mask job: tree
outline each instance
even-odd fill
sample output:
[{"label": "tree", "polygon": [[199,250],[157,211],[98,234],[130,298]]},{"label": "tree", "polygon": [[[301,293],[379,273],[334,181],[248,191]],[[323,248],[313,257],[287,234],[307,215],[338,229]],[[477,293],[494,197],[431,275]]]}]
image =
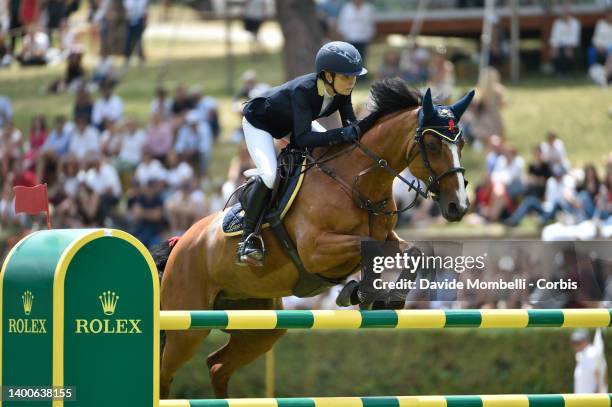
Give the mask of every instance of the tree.
[{"label": "tree", "polygon": [[284,43],[283,56],[286,74],[286,78],[290,79],[306,73],[313,72],[314,68],[314,58],[321,45],[323,36],[322,29],[316,17],[314,0],[276,0],[276,6],[277,18],[281,26],[284,38]]}]

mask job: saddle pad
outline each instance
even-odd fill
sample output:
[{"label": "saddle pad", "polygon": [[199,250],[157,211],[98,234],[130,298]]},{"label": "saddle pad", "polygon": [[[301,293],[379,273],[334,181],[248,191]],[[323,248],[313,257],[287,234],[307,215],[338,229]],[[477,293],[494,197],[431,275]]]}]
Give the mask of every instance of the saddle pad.
[{"label": "saddle pad", "polygon": [[[279,216],[281,221],[288,212],[300,189],[305,175],[303,171],[306,165],[306,159],[304,159],[301,165],[297,167],[293,174],[288,180],[276,207],[273,208],[266,214],[262,228],[267,228],[272,220]],[[238,236],[243,234],[242,221],[244,214],[240,201],[231,207],[224,210],[223,215],[222,229],[225,236]]]}]

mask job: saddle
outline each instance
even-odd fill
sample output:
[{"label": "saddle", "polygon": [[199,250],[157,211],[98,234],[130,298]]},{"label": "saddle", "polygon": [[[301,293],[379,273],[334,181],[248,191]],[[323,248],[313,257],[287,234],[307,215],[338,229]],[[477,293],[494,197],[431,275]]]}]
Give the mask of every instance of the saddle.
[{"label": "saddle", "polygon": [[[308,160],[303,151],[286,148],[281,151],[278,157],[277,174],[272,194],[271,202],[263,217],[261,229],[270,228],[273,234],[285,252],[289,256],[299,273],[297,282],[293,289],[293,295],[300,297],[310,297],[321,293],[333,286],[339,284],[343,280],[333,280],[307,271],[300,257],[295,244],[291,239],[282,221],[290,209],[297,196],[302,185],[307,167]],[[256,179],[252,178],[234,192],[238,199],[233,205],[225,209],[223,215],[222,228],[224,235],[230,237],[243,235],[243,222],[244,212],[242,208],[241,197],[253,184]],[[247,171],[247,175],[256,176],[256,172]]]}]

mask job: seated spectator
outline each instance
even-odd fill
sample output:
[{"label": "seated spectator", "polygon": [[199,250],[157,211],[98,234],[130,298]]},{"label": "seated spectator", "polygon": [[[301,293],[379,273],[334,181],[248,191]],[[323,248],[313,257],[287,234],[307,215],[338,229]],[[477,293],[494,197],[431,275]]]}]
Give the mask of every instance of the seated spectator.
[{"label": "seated spectator", "polygon": [[105,121],[109,121],[116,122],[122,119],[123,113],[123,100],[119,96],[114,94],[112,85],[107,83],[102,85],[101,92],[101,96],[95,103],[93,108],[92,117],[93,124],[101,131],[103,131],[105,126]]},{"label": "seated spectator", "polygon": [[596,208],[594,216],[595,217],[605,221],[606,220],[612,220],[612,165],[606,171],[606,175],[600,192],[597,198],[596,204]]},{"label": "seated spectator", "polygon": [[426,82],[429,75],[429,66],[430,58],[429,51],[418,43],[416,39],[410,38],[408,44],[401,54],[400,63],[400,69],[402,74],[402,78],[410,84],[413,84],[417,86]]},{"label": "seated spectator", "polygon": [[501,137],[495,134],[493,134],[488,140],[488,147],[490,151],[486,154],[485,162],[487,173],[489,176],[495,167],[497,161],[503,154],[505,147]]},{"label": "seated spectator", "polygon": [[177,190],[182,185],[193,178],[194,172],[192,167],[186,162],[180,160],[178,155],[174,150],[170,150],[166,157],[167,172],[166,177],[166,182],[172,190]]},{"label": "seated spectator", "polygon": [[51,84],[49,91],[53,93],[60,93],[68,90],[74,93],[83,84],[86,74],[82,65],[83,49],[80,47],[72,50],[69,54],[67,59],[65,76]]},{"label": "seated spectator", "polygon": [[569,171],[571,167],[563,141],[558,137],[556,132],[548,131],[546,141],[541,143],[540,146],[543,160],[552,168],[554,166],[562,166],[567,171]]},{"label": "seated spectator", "polygon": [[153,158],[151,151],[146,147],[143,152],[142,161],[136,168],[134,179],[143,187],[152,181],[162,181],[166,179],[166,170],[159,160]]},{"label": "seated spectator", "polygon": [[512,207],[514,202],[523,192],[522,174],[525,164],[523,158],[519,155],[513,147],[506,146],[502,155],[496,162],[490,177],[492,189],[491,201],[488,208],[488,212],[485,217],[490,221],[494,222],[499,220],[505,210],[507,213]]},{"label": "seated spectator", "polygon": [[170,228],[172,235],[180,235],[200,219],[206,215],[206,202],[204,193],[196,187],[196,182],[192,179],[187,179],[180,184],[178,189],[169,197],[165,204],[165,208],[168,215],[168,220],[170,224]]},{"label": "seated spectator", "polygon": [[132,232],[146,247],[151,248],[161,242],[162,237],[161,234],[165,226],[165,222],[163,216],[163,202],[161,196],[156,188],[156,182],[151,180],[147,182],[142,189],[142,192],[133,199],[130,209],[130,216],[134,223]]},{"label": "seated spectator", "polygon": [[110,84],[111,86],[115,86],[117,84],[119,75],[111,57],[108,53],[108,50],[104,49],[101,52],[100,60],[93,70],[91,81],[99,87],[106,83]]},{"label": "seated spectator", "polygon": [[533,149],[534,159],[528,166],[527,179],[527,184],[525,194],[527,196],[534,196],[540,200],[544,200],[545,188],[547,180],[552,174],[549,164],[544,160],[541,151],[541,145],[536,145]]},{"label": "seated spectator", "polygon": [[158,115],[162,118],[167,118],[171,116],[173,101],[167,98],[167,93],[166,89],[162,87],[158,87],[155,92],[155,97],[152,101],[150,107],[150,112],[152,116]]},{"label": "seated spectator", "polygon": [[29,147],[29,153],[31,154],[31,158],[34,160],[38,159],[39,152],[46,140],[48,133],[45,116],[40,114],[32,118],[30,129],[28,141]]},{"label": "seated spectator", "polygon": [[117,158],[118,155],[121,149],[122,131],[122,123],[107,121],[106,128],[101,134],[101,151],[104,156],[110,158]]},{"label": "seated spectator", "polygon": [[113,166],[101,157],[100,153],[91,153],[88,158],[86,171],[84,173],[82,180],[90,188],[94,191],[98,198],[98,209],[95,215],[96,224],[100,226],[108,226],[108,218],[118,203],[121,196],[121,183],[117,172]]},{"label": "seated spectator", "polygon": [[545,199],[543,202],[533,196],[526,196],[514,213],[504,222],[510,226],[517,226],[527,214],[533,211],[540,215],[540,223],[543,224],[553,219],[558,211],[563,211],[568,214],[576,214],[579,205],[576,194],[574,179],[565,170],[562,166],[557,165],[552,168],[553,176],[548,179],[546,184]]},{"label": "seated spectator", "polygon": [[17,58],[22,66],[47,65],[47,52],[49,51],[50,45],[48,35],[44,32],[35,24],[31,24],[27,28],[26,34],[22,40],[21,50]]},{"label": "seated spectator", "polygon": [[160,160],[164,160],[167,154],[172,148],[174,140],[174,129],[171,120],[159,113],[153,115],[146,132],[147,140],[146,145],[156,159]]},{"label": "seated spectator", "polygon": [[22,132],[14,126],[13,122],[10,120],[5,122],[4,126],[0,132],[0,162],[1,168],[0,175],[6,176],[12,166],[13,161],[18,161],[22,159],[24,153]]},{"label": "seated spectator", "polygon": [[384,54],[383,59],[378,72],[379,79],[384,79],[397,77],[401,77],[402,73],[400,69],[400,55],[397,51],[393,50],[389,50]]},{"label": "seated spectator", "polygon": [[85,159],[88,154],[101,152],[101,148],[98,131],[95,128],[89,125],[86,117],[82,116],[77,117],[76,124],[72,132],[69,147],[69,152],[75,155],[78,160],[81,161]]},{"label": "seated spectator", "polygon": [[188,113],[178,131],[176,140],[174,145],[174,149],[182,159],[194,165],[199,164],[200,154],[200,147],[202,138],[201,134],[205,131],[206,124],[199,121],[199,113],[192,111]]},{"label": "seated spectator", "polygon": [[140,162],[142,158],[143,149],[146,143],[146,135],[144,131],[138,127],[138,124],[135,119],[131,118],[126,121],[126,122],[121,133],[121,144],[118,157],[117,167],[120,172],[127,171],[133,171]]},{"label": "seated spectator", "polygon": [[588,51],[588,65],[591,66],[594,64],[605,65],[609,55],[612,55],[612,8],[610,8],[607,13],[605,18],[600,19],[597,23],[595,29],[592,39],[592,46]]},{"label": "seated spectator", "polygon": [[560,17],[555,20],[553,24],[549,41],[551,49],[551,55],[556,73],[562,75],[567,75],[574,69],[576,52],[580,44],[581,25],[579,21],[571,15],[569,8],[565,6]]},{"label": "seated spectator", "polygon": [[257,82],[256,71],[252,69],[250,69],[242,73],[242,86],[234,96],[233,99],[234,102],[239,101],[244,101],[250,99],[250,92],[257,86]]},{"label": "seated spectator", "polygon": [[214,97],[203,95],[202,89],[198,87],[194,87],[191,92],[192,103],[193,105],[193,111],[197,112],[199,116],[199,121],[207,123],[212,132],[213,139],[216,140],[220,132],[220,128],[218,116],[218,103]]},{"label": "seated spectator", "polygon": [[178,85],[175,90],[174,98],[172,101],[171,112],[174,117],[180,116],[186,113],[190,110],[194,108],[192,101],[188,96],[186,89],[183,85]]},{"label": "seated spectator", "polygon": [[594,218],[598,196],[601,191],[602,186],[598,176],[597,171],[594,165],[589,164],[584,167],[584,181],[577,186],[578,197],[582,214],[585,219],[589,219]]},{"label": "seated spectator", "polygon": [[40,153],[37,170],[37,176],[44,182],[51,182],[55,179],[55,175],[60,159],[68,153],[72,133],[68,128],[65,117],[59,114],[55,119],[53,128],[49,134],[41,148]]},{"label": "seated spectator", "polygon": [[93,104],[91,100],[91,96],[89,92],[85,86],[81,86],[77,91],[75,100],[75,104],[73,110],[73,118],[76,122],[77,117],[84,117],[88,124],[92,124]]}]

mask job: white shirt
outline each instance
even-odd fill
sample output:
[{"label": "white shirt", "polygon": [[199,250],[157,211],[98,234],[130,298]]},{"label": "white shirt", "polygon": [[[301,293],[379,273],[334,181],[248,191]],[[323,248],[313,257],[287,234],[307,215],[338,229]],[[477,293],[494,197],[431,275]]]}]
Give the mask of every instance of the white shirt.
[{"label": "white shirt", "polygon": [[148,6],[148,0],[123,0],[123,5],[125,9],[127,19],[135,23],[138,19],[142,18],[146,15]]},{"label": "white shirt", "polygon": [[517,155],[510,163],[504,154],[496,159],[491,176],[491,180],[494,182],[500,183],[507,186],[516,181],[520,181],[523,169],[525,165],[524,159]]},{"label": "white shirt", "polygon": [[200,117],[201,121],[209,122],[210,118],[210,114],[213,110],[217,109],[217,100],[209,96],[204,96],[206,97],[201,98],[197,105],[195,109]]},{"label": "white shirt", "polygon": [[189,164],[185,162],[181,162],[176,167],[168,169],[167,172],[166,180],[169,185],[174,188],[178,188],[183,182],[189,180],[193,175],[193,169]]},{"label": "white shirt", "polygon": [[99,195],[106,193],[109,189],[114,197],[120,197],[121,193],[121,184],[120,179],[116,170],[113,166],[105,162],[102,162],[99,169],[91,168],[85,172],[82,180],[95,192]]},{"label": "white shirt", "polygon": [[602,19],[597,22],[592,40],[592,44],[596,47],[605,49],[609,51],[612,50],[612,23],[609,23],[606,19]]},{"label": "white shirt", "polygon": [[599,388],[597,376],[598,374],[600,382],[607,368],[602,360],[599,356],[596,348],[592,345],[587,345],[584,349],[576,354],[576,366],[574,372],[574,393],[598,393],[603,391]]},{"label": "white shirt", "polygon": [[47,34],[43,32],[37,32],[32,35],[27,35],[23,37],[23,42],[22,47],[24,48],[28,47],[31,52],[44,53],[48,52],[49,46],[49,38]]},{"label": "white shirt", "polygon": [[337,25],[339,33],[343,36],[345,41],[352,42],[360,42],[367,43],[371,40],[375,33],[374,15],[374,11],[371,5],[364,3],[359,9],[351,2],[344,5],[340,12]]},{"label": "white shirt", "polygon": [[158,160],[154,159],[148,163],[142,162],[137,166],[135,173],[135,179],[139,182],[141,186],[145,186],[150,180],[166,180],[166,170],[163,166]]},{"label": "white shirt", "polygon": [[158,113],[160,113],[163,117],[167,117],[170,116],[171,112],[172,101],[171,100],[166,98],[163,102],[163,106],[162,107],[162,102],[160,99],[156,98],[151,102],[150,108],[150,112],[152,115]]},{"label": "white shirt", "polygon": [[551,177],[546,181],[545,196],[545,201],[542,203],[545,210],[549,211],[553,208],[554,204],[566,201],[565,195],[575,190],[575,182],[574,178],[566,174],[559,181],[556,177]]},{"label": "white shirt", "polygon": [[97,125],[102,124],[103,120],[108,119],[113,121],[117,121],[121,119],[123,114],[123,102],[121,98],[116,95],[112,95],[109,99],[99,98],[95,103],[93,108],[92,117],[93,122]]},{"label": "white shirt", "polygon": [[580,32],[581,28],[580,23],[576,18],[570,17],[569,19],[559,18],[554,21],[550,38],[550,45],[555,48],[560,47],[577,47],[580,42]]},{"label": "white shirt", "polygon": [[87,126],[81,134],[77,127],[74,128],[69,147],[69,152],[75,155],[78,160],[82,160],[91,152],[99,152],[101,147],[97,129],[90,126]]},{"label": "white shirt", "polygon": [[137,129],[134,133],[123,133],[121,140],[121,148],[119,154],[119,158],[123,161],[133,164],[138,164],[142,158],[142,154],[144,146],[147,141],[146,133],[141,129]]},{"label": "white shirt", "polygon": [[552,145],[547,142],[542,142],[540,146],[542,158],[545,162],[552,164],[559,164],[563,165],[567,169],[569,169],[569,161],[567,157],[565,148],[564,143],[561,139],[555,139]]}]

